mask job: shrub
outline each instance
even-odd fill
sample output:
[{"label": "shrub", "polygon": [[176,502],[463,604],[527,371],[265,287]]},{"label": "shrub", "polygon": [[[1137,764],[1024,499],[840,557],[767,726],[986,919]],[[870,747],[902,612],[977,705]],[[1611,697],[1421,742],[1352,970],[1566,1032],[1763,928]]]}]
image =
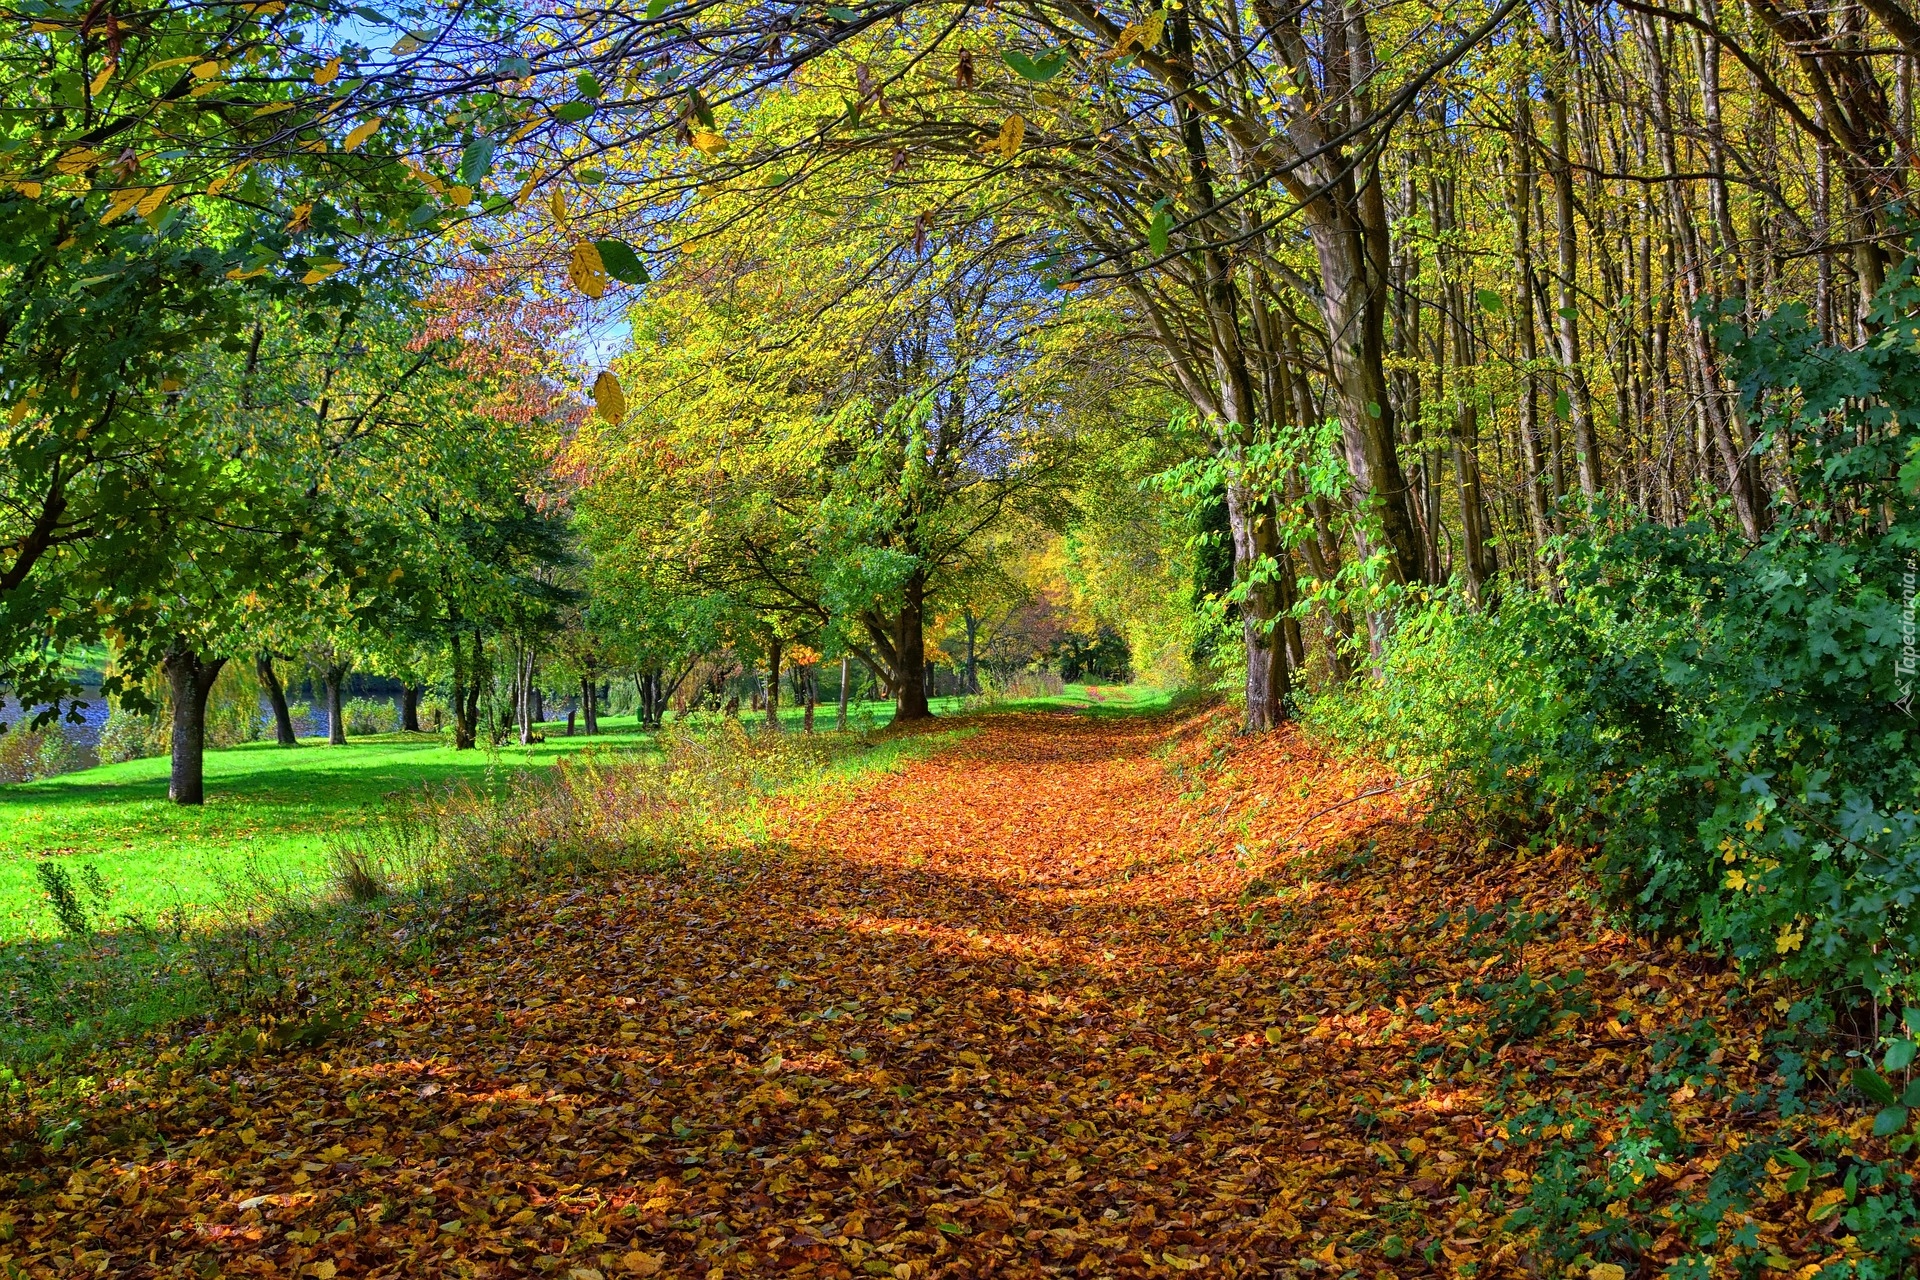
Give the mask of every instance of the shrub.
[{"label": "shrub", "polygon": [[342,707],[342,714],[347,734],[354,736],[376,735],[397,732],[399,725],[399,712],[396,704],[390,701],[356,697],[345,701]]},{"label": "shrub", "polygon": [[980,698],[987,704],[1060,695],[1064,688],[1064,679],[1053,670],[1044,668],[1006,672],[995,672],[982,668],[977,672],[981,690]]},{"label": "shrub", "polygon": [[452,721],[452,709],[446,699],[437,694],[428,694],[421,699],[418,709],[419,721],[423,732],[439,733]]},{"label": "shrub", "polygon": [[59,775],[82,767],[81,752],[67,737],[58,724],[37,730],[15,725],[0,734],[0,783],[22,782]]},{"label": "shrub", "polygon": [[1545,822],[1547,835],[1597,843],[1600,871],[1647,929],[1692,929],[1749,968],[1769,968],[1825,986],[1920,998],[1920,778],[1913,721],[1915,552],[1920,546],[1920,445],[1897,425],[1920,417],[1920,296],[1909,263],[1891,279],[1875,311],[1876,340],[1857,350],[1822,347],[1802,310],[1784,310],[1748,335],[1722,334],[1739,367],[1749,419],[1792,470],[1768,532],[1753,545],[1702,519],[1674,528],[1601,511],[1584,534],[1565,541],[1555,595],[1511,592],[1496,614],[1479,615],[1449,596],[1426,602],[1406,618],[1372,679],[1343,704],[1335,694],[1314,703],[1310,718],[1380,749],[1404,774],[1431,779],[1438,800]]},{"label": "shrub", "polygon": [[543,878],[654,864],[675,857],[681,846],[712,840],[720,822],[767,794],[815,776],[826,763],[825,748],[804,734],[748,734],[736,718],[691,718],[670,725],[660,737],[665,759],[590,752],[512,775],[494,790],[480,790],[461,783],[392,796],[376,821],[359,831],[331,836],[327,847],[331,881],[337,896],[356,901],[371,900],[396,889],[434,893],[462,885],[523,884]]}]

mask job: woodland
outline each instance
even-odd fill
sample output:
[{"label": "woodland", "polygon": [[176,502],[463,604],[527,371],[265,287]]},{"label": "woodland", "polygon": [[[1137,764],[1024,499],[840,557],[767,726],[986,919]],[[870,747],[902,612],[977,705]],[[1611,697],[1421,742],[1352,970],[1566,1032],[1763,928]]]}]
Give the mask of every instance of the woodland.
[{"label": "woodland", "polygon": [[[287,756],[348,748],[356,687],[399,689],[391,730],[485,756],[472,781],[394,791],[329,839],[327,902],[251,899],[216,919],[115,917],[111,888],[49,846],[35,874],[59,933],[0,955],[12,1029],[43,1046],[0,1076],[0,1268],[18,1275],[807,1275],[1142,1274],[1900,1277],[1920,1259],[1911,1110],[1920,1105],[1920,767],[1912,715],[1920,522],[1920,220],[1912,211],[1920,14],[1904,0],[1169,0],[1155,8],[1062,0],[379,0],[0,0],[0,671],[13,758],[53,760],[56,734],[104,702],[103,752],[167,758],[170,803],[220,808],[212,751],[270,732]],[[616,708],[648,742],[505,778],[488,752],[598,730]],[[298,684],[324,703],[328,748],[295,732]],[[1181,692],[1138,716],[1123,683]]]}]

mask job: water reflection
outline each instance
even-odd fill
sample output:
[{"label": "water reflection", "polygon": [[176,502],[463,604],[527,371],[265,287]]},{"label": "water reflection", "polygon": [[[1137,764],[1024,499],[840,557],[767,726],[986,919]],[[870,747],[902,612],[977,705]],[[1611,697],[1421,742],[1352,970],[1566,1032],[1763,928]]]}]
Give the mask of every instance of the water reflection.
[{"label": "water reflection", "polygon": [[[77,723],[64,716],[42,730],[43,734],[57,733],[64,738],[71,750],[59,754],[60,772],[92,768],[99,763],[98,747],[109,716],[108,701],[96,686],[82,689]],[[297,736],[303,738],[328,736],[328,719],[324,707],[294,700],[291,705],[293,727]],[[0,708],[0,725],[5,725],[9,734],[33,719],[40,706],[22,707],[10,698]],[[258,737],[270,741],[275,735],[274,719],[270,703],[263,693],[258,702]],[[0,782],[7,781],[5,768],[0,768]],[[0,751],[4,750],[4,737],[0,737]]]}]

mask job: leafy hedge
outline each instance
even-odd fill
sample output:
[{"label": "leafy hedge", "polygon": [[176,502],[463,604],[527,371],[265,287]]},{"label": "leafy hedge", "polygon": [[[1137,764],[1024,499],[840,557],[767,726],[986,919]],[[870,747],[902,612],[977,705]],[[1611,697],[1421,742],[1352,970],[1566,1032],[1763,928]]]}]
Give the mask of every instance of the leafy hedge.
[{"label": "leafy hedge", "polygon": [[1858,351],[1822,346],[1802,309],[1786,309],[1750,333],[1722,332],[1761,451],[1787,461],[1769,532],[1755,545],[1703,519],[1673,528],[1602,510],[1584,534],[1566,540],[1552,593],[1510,592],[1496,611],[1481,613],[1445,593],[1409,608],[1371,682],[1319,698],[1307,713],[1329,733],[1384,751],[1405,774],[1430,776],[1442,802],[1473,807],[1483,819],[1543,821],[1550,836],[1595,842],[1602,871],[1648,929],[1690,930],[1749,965],[1834,987],[1864,987],[1879,997],[1914,996],[1920,973],[1920,742],[1912,713],[1916,548],[1920,546],[1920,296],[1909,261],[1881,294],[1871,341]]}]

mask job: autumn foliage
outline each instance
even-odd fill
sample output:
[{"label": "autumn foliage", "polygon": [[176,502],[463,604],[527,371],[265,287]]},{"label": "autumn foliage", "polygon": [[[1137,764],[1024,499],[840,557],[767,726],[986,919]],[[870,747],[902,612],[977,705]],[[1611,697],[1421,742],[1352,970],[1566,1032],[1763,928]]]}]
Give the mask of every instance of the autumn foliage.
[{"label": "autumn foliage", "polygon": [[[104,1079],[83,1101],[39,1091],[16,1113],[0,1247],[7,1275],[795,1276],[1576,1274],[1613,1280],[1699,1259],[1699,1273],[1897,1264],[1899,1211],[1876,1181],[1897,1173],[1854,1112],[1815,1107],[1817,1058],[1784,1053],[1790,993],[1750,988],[1721,964],[1613,928],[1573,850],[1523,858],[1421,815],[1417,795],[1327,760],[1295,732],[1236,741],[1217,714],[1106,720],[1063,714],[990,717],[897,773],[779,807],[763,839],[692,851],[679,870],[626,874],[515,902],[459,949],[366,993],[360,1017],[188,1070],[179,1045]],[[58,1144],[25,1140],[66,1123]]]}]

